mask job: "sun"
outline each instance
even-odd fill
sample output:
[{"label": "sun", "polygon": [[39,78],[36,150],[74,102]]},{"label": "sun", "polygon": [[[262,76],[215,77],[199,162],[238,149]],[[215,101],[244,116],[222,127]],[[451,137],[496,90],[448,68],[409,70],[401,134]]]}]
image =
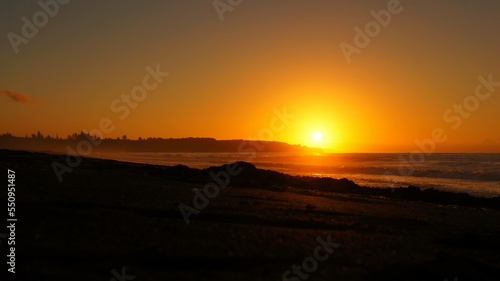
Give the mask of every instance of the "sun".
[{"label": "sun", "polygon": [[317,143],[318,142],[319,142],[323,139],[323,135],[322,132],[317,131],[313,133],[312,136],[311,135],[313,141]]}]

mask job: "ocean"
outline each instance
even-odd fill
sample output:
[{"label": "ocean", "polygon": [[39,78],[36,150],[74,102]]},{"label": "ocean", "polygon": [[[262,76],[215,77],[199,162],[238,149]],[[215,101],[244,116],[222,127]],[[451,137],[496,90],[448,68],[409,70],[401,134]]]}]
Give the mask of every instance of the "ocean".
[{"label": "ocean", "polygon": [[389,153],[371,154],[359,153],[331,154],[263,153],[259,154],[227,153],[128,153],[101,153],[93,156],[96,157],[131,162],[164,165],[171,166],[180,164],[195,168],[205,168],[240,161],[250,162],[259,168],[272,170],[294,175],[303,175],[320,177],[347,178],[360,185],[371,187],[405,187],[411,185],[425,189],[432,188],[439,190],[457,192],[464,192],[474,196],[487,197],[500,196],[500,154],[409,154],[395,154]]}]

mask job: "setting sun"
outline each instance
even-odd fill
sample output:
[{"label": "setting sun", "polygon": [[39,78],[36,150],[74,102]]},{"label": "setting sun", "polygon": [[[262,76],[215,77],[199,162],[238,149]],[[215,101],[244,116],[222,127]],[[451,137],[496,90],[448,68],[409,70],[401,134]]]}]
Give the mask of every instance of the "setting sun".
[{"label": "setting sun", "polygon": [[314,142],[320,142],[322,140],[323,136],[323,134],[321,132],[317,131],[312,134],[312,138]]}]

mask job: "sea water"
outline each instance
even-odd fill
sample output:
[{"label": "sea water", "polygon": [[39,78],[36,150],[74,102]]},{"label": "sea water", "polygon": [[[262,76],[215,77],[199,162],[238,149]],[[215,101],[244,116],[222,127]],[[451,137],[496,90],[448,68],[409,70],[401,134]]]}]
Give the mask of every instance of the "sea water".
[{"label": "sea water", "polygon": [[456,192],[464,192],[474,196],[489,197],[500,196],[500,154],[429,154],[415,155],[403,154],[381,153],[316,154],[294,153],[265,153],[257,154],[231,153],[137,153],[125,152],[127,153],[103,153],[95,156],[97,157],[132,162],[173,166],[180,164],[195,168],[206,168],[212,166],[217,166],[238,161],[244,161],[252,163],[258,168],[267,169],[294,175],[303,175],[320,177],[347,178],[360,185],[371,187],[405,187],[411,185],[423,188],[434,188],[440,190]]}]

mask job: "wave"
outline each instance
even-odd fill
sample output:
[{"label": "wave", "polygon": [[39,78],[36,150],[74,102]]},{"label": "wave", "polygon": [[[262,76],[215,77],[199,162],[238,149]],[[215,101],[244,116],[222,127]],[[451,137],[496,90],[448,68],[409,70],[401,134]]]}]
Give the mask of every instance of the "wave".
[{"label": "wave", "polygon": [[471,180],[500,181],[500,171],[497,169],[491,169],[487,170],[483,169],[471,170],[418,168],[412,171],[404,170],[401,172],[399,168],[391,167],[347,167],[343,166],[339,167],[325,166],[315,166],[291,164],[283,164],[260,162],[255,162],[256,166],[265,167],[271,169],[276,168],[276,170],[287,171],[294,173],[315,174],[360,174],[377,175],[400,176],[406,176],[434,178],[466,179]]}]

